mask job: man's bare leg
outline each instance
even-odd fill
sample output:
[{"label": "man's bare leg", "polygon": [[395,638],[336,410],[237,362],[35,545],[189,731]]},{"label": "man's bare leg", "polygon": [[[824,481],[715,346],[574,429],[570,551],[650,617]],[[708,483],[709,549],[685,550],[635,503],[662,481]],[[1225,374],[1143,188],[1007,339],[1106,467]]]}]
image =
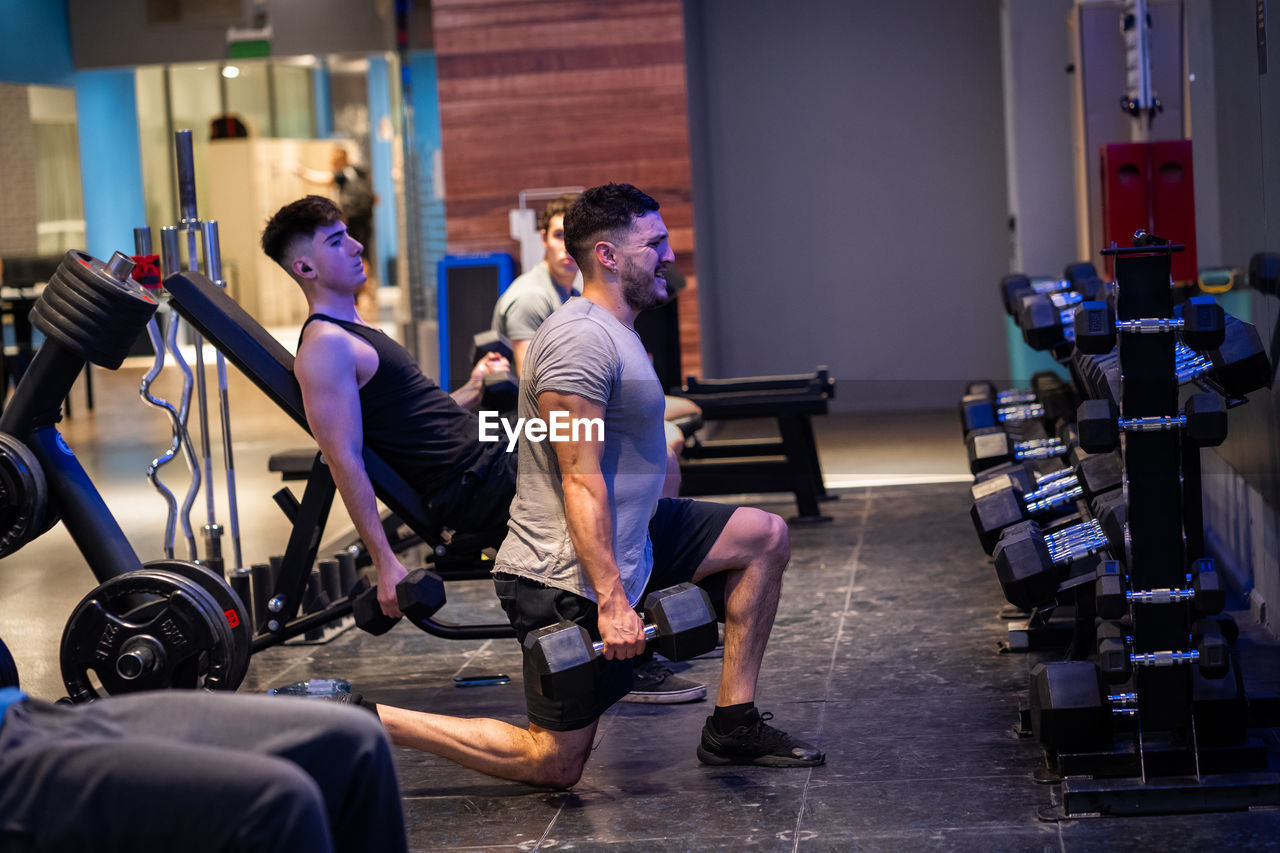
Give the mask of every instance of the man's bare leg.
[{"label": "man's bare leg", "polygon": [[463,718],[420,712],[378,704],[377,711],[394,744],[439,755],[463,766],[497,777],[545,787],[568,788],[577,782],[590,752],[598,721],[584,728],[565,732],[549,730],[531,723],[526,730],[491,718]]}]

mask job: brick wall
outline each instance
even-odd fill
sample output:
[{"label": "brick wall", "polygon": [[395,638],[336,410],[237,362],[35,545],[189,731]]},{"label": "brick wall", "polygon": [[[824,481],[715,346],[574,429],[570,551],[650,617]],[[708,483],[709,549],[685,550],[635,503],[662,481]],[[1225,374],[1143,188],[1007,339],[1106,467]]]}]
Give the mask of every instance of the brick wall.
[{"label": "brick wall", "polygon": [[16,255],[33,255],[37,253],[36,175],[36,153],[26,85],[0,84],[0,163],[0,257]]}]

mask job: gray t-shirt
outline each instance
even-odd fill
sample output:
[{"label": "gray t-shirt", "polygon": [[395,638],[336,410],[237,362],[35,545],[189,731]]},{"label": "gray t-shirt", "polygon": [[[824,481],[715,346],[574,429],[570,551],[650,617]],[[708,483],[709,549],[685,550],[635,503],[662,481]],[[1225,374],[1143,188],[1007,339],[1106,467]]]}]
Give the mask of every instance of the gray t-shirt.
[{"label": "gray t-shirt", "polygon": [[[530,270],[517,277],[497,300],[491,321],[491,328],[512,340],[530,340],[544,321],[567,300],[552,279],[546,263],[540,262]],[[575,293],[581,290],[581,278],[579,273],[572,286]]]},{"label": "gray t-shirt", "polygon": [[[663,422],[664,400],[662,389],[638,335],[592,301],[576,296],[545,321],[530,345],[520,383],[519,417],[538,417],[537,396],[546,390],[574,394],[605,405],[602,465],[613,528],[613,551],[630,604],[636,605],[652,570],[652,549],[647,530],[665,479],[666,455]],[[523,433],[518,444],[517,494],[511,506],[508,533],[495,559],[495,571],[532,578],[547,585],[568,590],[595,601],[595,593],[572,545],[566,520],[560,468],[552,440],[532,441]]]}]

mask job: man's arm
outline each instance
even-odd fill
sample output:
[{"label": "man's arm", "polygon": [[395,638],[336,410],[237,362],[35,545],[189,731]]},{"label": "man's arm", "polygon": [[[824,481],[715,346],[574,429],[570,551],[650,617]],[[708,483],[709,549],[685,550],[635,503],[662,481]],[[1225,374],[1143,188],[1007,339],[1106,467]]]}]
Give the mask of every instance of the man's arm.
[{"label": "man's arm", "polygon": [[449,393],[455,403],[461,407],[470,411],[475,411],[481,403],[484,391],[484,378],[489,374],[510,369],[510,365],[506,358],[499,354],[491,352],[482,357],[473,368],[467,383]]},{"label": "man's arm", "polygon": [[378,598],[384,614],[394,617],[402,616],[396,601],[395,586],[407,573],[388,543],[379,515],[374,491],[363,463],[363,435],[357,366],[357,340],[345,331],[326,323],[313,324],[299,349],[294,371],[301,389],[309,427],[329,467],[338,491],[359,535],[369,552],[378,574]]},{"label": "man's arm", "polygon": [[331,171],[311,169],[300,163],[295,163],[292,170],[295,175],[310,183],[318,185],[333,185],[335,182],[334,173]]},{"label": "man's arm", "polygon": [[[583,440],[552,443],[560,467],[566,519],[572,544],[595,593],[598,607],[598,627],[605,644],[604,656],[609,659],[627,659],[641,653],[645,647],[643,623],[628,601],[613,553],[613,532],[606,485],[601,468],[603,441]],[[567,411],[570,418],[605,418],[605,406],[577,395],[546,390],[538,396],[539,415],[549,423],[552,411]]]},{"label": "man's arm", "polygon": [[512,360],[517,377],[522,376],[522,371],[525,355],[532,341],[532,337],[523,339],[512,339],[512,349],[513,351]]}]

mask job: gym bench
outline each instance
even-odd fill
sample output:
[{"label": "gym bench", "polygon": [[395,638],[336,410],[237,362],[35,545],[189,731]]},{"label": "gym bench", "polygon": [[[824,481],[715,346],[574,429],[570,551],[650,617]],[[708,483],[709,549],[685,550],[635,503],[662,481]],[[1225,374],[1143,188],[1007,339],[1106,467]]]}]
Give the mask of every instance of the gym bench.
[{"label": "gym bench", "polygon": [[[301,427],[307,429],[300,389],[292,372],[294,357],[234,300],[200,273],[183,271],[164,280],[174,309]],[[280,607],[271,611],[271,628],[265,627],[260,618],[253,644],[254,651],[273,646],[351,613],[353,603],[345,597],[316,612],[299,616],[299,610],[337,488],[318,450],[312,456],[302,499],[298,502],[286,488],[276,498],[293,526],[272,591],[258,600],[275,601]],[[440,524],[432,522],[421,497],[382,459],[366,446],[362,456],[376,495],[394,516],[396,529],[402,524],[434,549],[444,549]],[[457,624],[430,617],[417,623],[424,631],[446,639],[479,639],[515,637],[509,623]],[[446,575],[446,581],[488,575],[474,571]]]},{"label": "gym bench", "polygon": [[687,441],[680,467],[682,497],[764,492],[793,492],[800,513],[791,522],[810,523],[832,520],[820,513],[818,503],[839,497],[826,492],[810,417],[828,413],[830,399],[835,396],[835,382],[824,365],[808,374],[705,380],[689,377],[677,393],[700,406],[702,421],[774,418],[778,427],[778,438],[699,440],[695,437]]}]

